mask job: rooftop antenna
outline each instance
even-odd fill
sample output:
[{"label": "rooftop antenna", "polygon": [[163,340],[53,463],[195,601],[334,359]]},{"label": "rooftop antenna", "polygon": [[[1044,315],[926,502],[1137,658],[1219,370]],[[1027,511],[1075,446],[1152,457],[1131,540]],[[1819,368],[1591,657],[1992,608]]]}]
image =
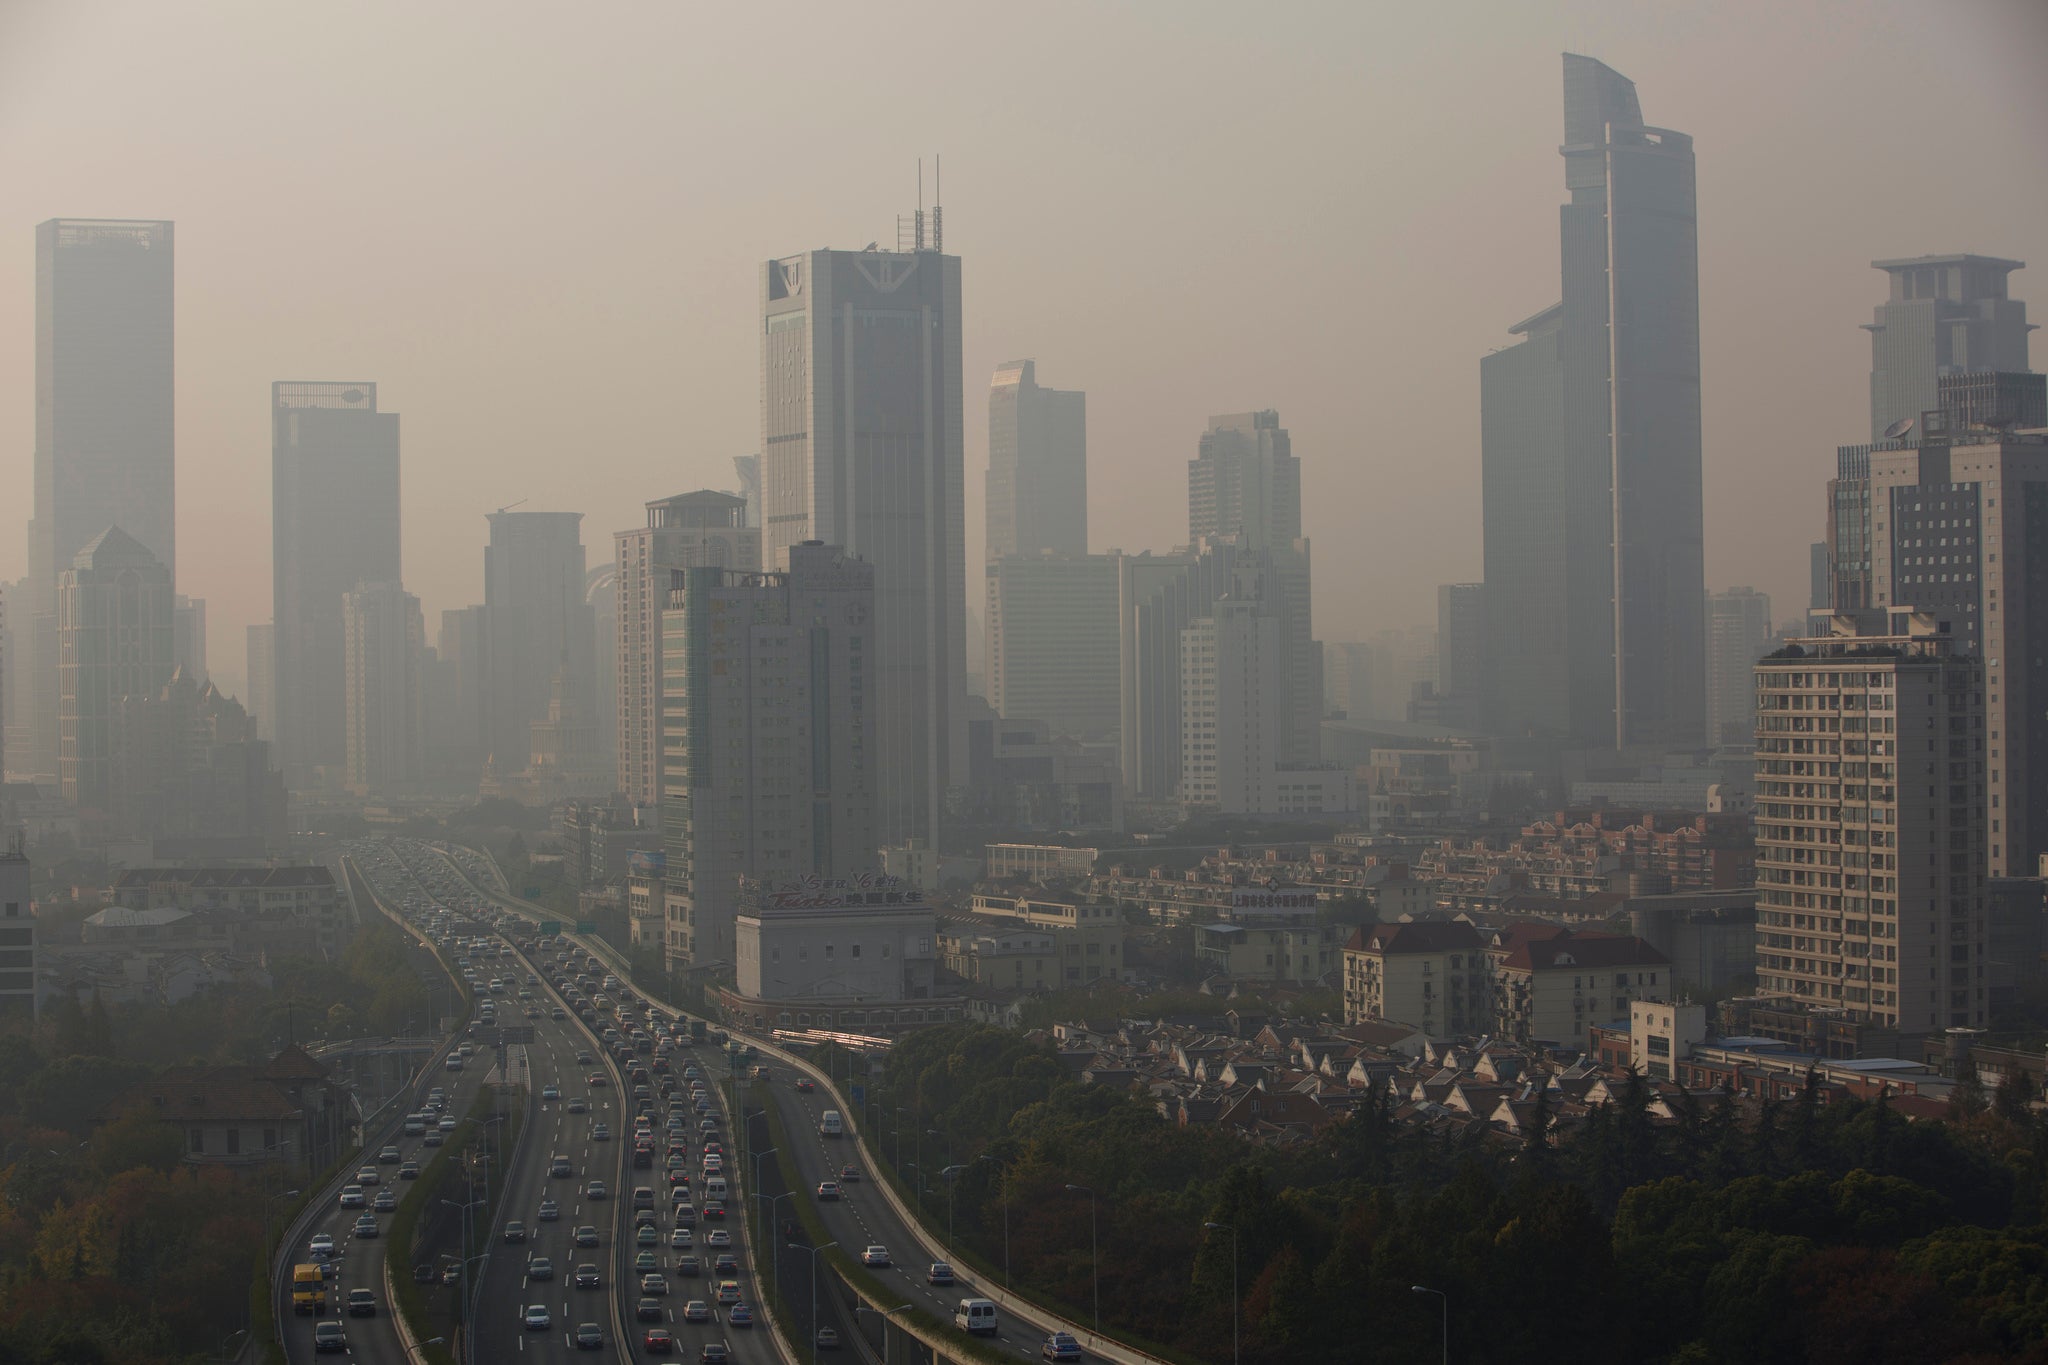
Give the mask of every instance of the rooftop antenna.
[{"label": "rooftop antenna", "polygon": [[531,499],[523,498],[515,502],[498,508],[495,514],[503,514],[526,503]]},{"label": "rooftop antenna", "polygon": [[[932,213],[932,250],[943,251],[943,235],[940,178],[940,157],[935,153],[934,160],[934,197]],[[920,176],[920,200],[921,198],[921,174]]]}]

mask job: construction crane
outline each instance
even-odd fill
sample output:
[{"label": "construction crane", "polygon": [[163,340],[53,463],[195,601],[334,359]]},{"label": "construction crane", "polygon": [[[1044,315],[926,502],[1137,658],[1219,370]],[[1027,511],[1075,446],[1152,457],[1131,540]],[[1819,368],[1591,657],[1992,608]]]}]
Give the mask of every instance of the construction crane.
[{"label": "construction crane", "polygon": [[513,503],[500,507],[496,511],[493,515],[502,514],[514,509],[525,504],[529,499],[523,498]]}]

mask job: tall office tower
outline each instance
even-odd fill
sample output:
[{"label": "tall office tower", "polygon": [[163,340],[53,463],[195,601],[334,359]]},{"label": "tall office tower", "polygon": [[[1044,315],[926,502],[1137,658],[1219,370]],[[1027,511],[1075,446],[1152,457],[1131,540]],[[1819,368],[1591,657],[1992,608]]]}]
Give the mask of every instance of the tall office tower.
[{"label": "tall office tower", "polygon": [[1118,555],[1119,683],[1120,698],[1119,737],[1121,770],[1127,797],[1154,802],[1177,801],[1181,790],[1182,733],[1181,632],[1192,622],[1209,614],[1215,602],[1230,592],[1239,548],[1234,537],[1225,537],[1167,554]]},{"label": "tall office tower", "polygon": [[761,566],[761,530],[747,524],[748,501],[728,494],[703,490],[646,503],[646,525],[615,533],[616,603],[616,739],[618,787],[632,805],[655,813],[662,801],[661,686],[661,612],[665,609],[672,571],[696,566],[756,572]]},{"label": "tall office tower", "polygon": [[1118,556],[1044,553],[1007,555],[986,565],[988,701],[1002,719],[1043,719],[1055,735],[1087,739],[1109,739],[1118,732],[1119,706]]},{"label": "tall office tower", "polygon": [[270,622],[246,626],[246,669],[251,720],[258,738],[274,746],[276,730],[275,714],[276,698],[274,628]]},{"label": "tall office tower", "polygon": [[34,1021],[37,1017],[37,953],[35,917],[31,895],[31,868],[19,833],[8,832],[5,845],[0,847],[0,953],[0,1015]]},{"label": "tall office tower", "polygon": [[400,415],[378,410],[375,383],[288,381],[272,384],[274,638],[277,758],[295,788],[341,781],[346,758],[342,596],[361,585],[402,582],[400,534]]},{"label": "tall office tower", "polygon": [[1443,718],[1460,728],[1476,729],[1479,723],[1487,640],[1484,584],[1478,583],[1440,584],[1437,597],[1436,690]]},{"label": "tall office tower", "polygon": [[1832,583],[1828,544],[1824,540],[1810,544],[1809,557],[1810,581],[1808,604],[1809,610],[1826,610],[1832,607]]},{"label": "tall office tower", "polygon": [[501,511],[489,514],[490,539],[485,556],[488,742],[491,762],[500,773],[523,771],[530,757],[531,723],[547,719],[558,664],[565,654],[571,661],[568,685],[579,708],[591,694],[594,627],[585,599],[585,551],[580,539],[581,513]]},{"label": "tall office tower", "polygon": [[844,877],[877,867],[879,766],[873,741],[878,640],[873,567],[830,546],[808,543],[785,548],[786,569],[768,574],[708,567],[671,570],[672,591],[662,614],[665,892],[665,953],[671,968],[734,961],[733,929],[741,877],[783,882],[805,876]]},{"label": "tall office tower", "polygon": [[761,525],[760,455],[733,456],[734,466],[739,485],[739,495],[745,503],[744,525],[758,530]]},{"label": "tall office tower", "polygon": [[875,582],[874,650],[876,681],[873,747],[879,838],[891,846],[919,837],[935,848],[945,790],[965,782],[965,591],[960,259],[925,245],[921,226],[910,251],[818,251],[766,263],[763,273],[763,543],[771,568],[787,568],[790,546],[813,539],[832,544],[872,565]]},{"label": "tall office tower", "polygon": [[2024,372],[2028,370],[2027,326],[2024,303],[2008,297],[2008,277],[2023,262],[1965,254],[1949,254],[1871,262],[1889,276],[1889,296],[1866,326],[1872,339],[1871,440],[1885,440],[1892,425],[1942,406],[1937,383],[1941,375],[1966,372]]},{"label": "tall office tower", "polygon": [[[1757,847],[1757,957],[1758,987],[1912,1034],[1986,1023],[1986,678],[1978,660],[1958,653],[1933,616],[1899,609],[1835,616],[1835,634],[1801,641],[1756,665]],[[1858,617],[1868,617],[1870,634],[1856,634]]]},{"label": "tall office tower", "polygon": [[610,772],[611,790],[617,790],[619,595],[619,572],[609,558],[589,569],[585,576],[585,602],[592,624],[592,643],[590,705],[582,714],[594,733],[590,752],[596,766]]},{"label": "tall office tower", "polygon": [[1087,554],[1087,474],[1085,393],[1042,388],[1036,384],[1034,360],[1009,361],[995,371],[989,398],[989,462],[985,489],[986,557],[991,562],[1015,554],[1029,555],[1044,551],[1076,556]]},{"label": "tall office tower", "polygon": [[1493,730],[1553,736],[1590,747],[1695,743],[1704,730],[1704,586],[1695,178],[1691,138],[1644,124],[1633,84],[1597,61],[1568,53],[1564,59],[1565,163],[1570,202],[1561,209],[1562,302],[1515,326],[1523,341],[1482,361],[1482,469],[1489,612],[1503,644],[1495,663]]},{"label": "tall office tower", "polygon": [[63,797],[82,811],[105,815],[111,804],[112,734],[116,712],[124,698],[154,695],[174,671],[171,573],[154,554],[119,527],[110,527],[77,551],[72,566],[58,579],[57,626],[60,707],[59,778]]},{"label": "tall office tower", "polygon": [[1301,537],[1301,483],[1299,461],[1292,454],[1289,432],[1279,426],[1277,411],[1265,411],[1213,416],[1199,442],[1197,458],[1188,463],[1189,539],[1237,534],[1247,546],[1259,548],[1288,545]]},{"label": "tall office tower", "polygon": [[174,466],[174,229],[168,221],[52,219],[37,226],[35,511],[28,530],[31,596],[18,613],[16,628],[30,643],[32,753],[23,756],[34,773],[57,773],[60,697],[56,607],[57,583],[80,551],[111,525],[119,525],[169,572],[175,571]]},{"label": "tall office tower", "polygon": [[1772,647],[1773,629],[1769,596],[1750,587],[1738,587],[1709,594],[1706,606],[1707,628],[1707,667],[1708,741],[1717,745],[1747,744],[1754,732],[1755,710],[1754,672],[1757,660]]},{"label": "tall office tower", "polygon": [[173,646],[175,663],[197,682],[203,682],[210,677],[207,657],[205,600],[180,593],[174,595],[173,620]]},{"label": "tall office tower", "polygon": [[344,686],[346,755],[343,784],[356,795],[391,795],[411,787],[423,780],[425,739],[424,620],[418,598],[395,583],[367,584],[343,595]]},{"label": "tall office tower", "polygon": [[488,667],[486,609],[479,604],[463,608],[443,610],[437,638],[438,664],[446,673],[447,690],[428,741],[430,757],[437,763],[436,776],[460,779],[477,775],[489,753],[488,726]]},{"label": "tall office tower", "polygon": [[1285,709],[1284,625],[1278,613],[1255,602],[1227,598],[1214,604],[1209,615],[1191,622],[1181,630],[1181,801],[1185,806],[1231,813],[1262,810],[1258,794],[1278,760]]}]

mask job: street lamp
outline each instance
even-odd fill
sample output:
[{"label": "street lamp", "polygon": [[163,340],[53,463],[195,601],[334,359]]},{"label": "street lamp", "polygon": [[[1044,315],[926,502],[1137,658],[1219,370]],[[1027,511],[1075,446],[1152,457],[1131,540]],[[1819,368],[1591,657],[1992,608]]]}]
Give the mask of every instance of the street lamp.
[{"label": "street lamp", "polygon": [[1448,1297],[1445,1291],[1414,1284],[1410,1290],[1417,1296],[1435,1295],[1441,1300],[1442,1310],[1442,1357],[1444,1365],[1448,1365]]},{"label": "street lamp", "polygon": [[1089,1196],[1091,1204],[1091,1272],[1093,1284],[1094,1310],[1094,1330],[1098,1335],[1100,1330],[1099,1303],[1099,1257],[1097,1235],[1097,1193],[1089,1187],[1068,1183],[1065,1187],[1067,1191],[1085,1193]]},{"label": "street lamp", "polygon": [[983,1161],[988,1161],[996,1164],[1001,1185],[1004,1222],[1004,1286],[1007,1293],[1010,1287],[1009,1218],[1009,1205],[1007,1181],[1007,1166],[989,1154],[983,1154],[976,1159]]},{"label": "street lamp", "polygon": [[895,1112],[896,1118],[893,1127],[893,1134],[895,1145],[894,1161],[897,1166],[902,1167],[900,1147],[901,1125],[901,1116],[912,1111],[902,1106],[895,1106]]},{"label": "street lamp", "polygon": [[[752,1196],[758,1201],[767,1201],[768,1211],[763,1220],[763,1232],[767,1238],[776,1235],[773,1223],[775,1206],[780,1200],[794,1197],[797,1191],[789,1190],[778,1195],[770,1196],[756,1189]],[[779,1257],[771,1257],[771,1282],[773,1290],[779,1297]]]},{"label": "street lamp", "polygon": [[811,1303],[809,1325],[811,1340],[813,1365],[817,1362],[816,1283],[818,1251],[838,1246],[835,1240],[816,1247],[807,1246],[791,1242],[785,1244],[791,1249],[807,1251],[811,1258]]},{"label": "street lamp", "polygon": [[954,1215],[955,1211],[958,1173],[965,1169],[965,1165],[949,1165],[941,1169],[941,1174],[946,1183],[948,1198],[948,1244],[950,1248],[954,1241]]},{"label": "street lamp", "polygon": [[888,1365],[890,1356],[887,1318],[893,1314],[910,1310],[914,1305],[907,1303],[886,1310],[872,1308],[857,1302],[855,1306],[856,1315],[866,1313],[883,1318],[884,1350],[884,1365]]},{"label": "street lamp", "polygon": [[1238,1258],[1238,1231],[1235,1225],[1227,1225],[1214,1222],[1204,1222],[1205,1229],[1213,1231],[1228,1230],[1232,1238],[1232,1307],[1233,1329],[1233,1365],[1240,1360],[1239,1310],[1240,1298],[1238,1284],[1239,1269]]}]

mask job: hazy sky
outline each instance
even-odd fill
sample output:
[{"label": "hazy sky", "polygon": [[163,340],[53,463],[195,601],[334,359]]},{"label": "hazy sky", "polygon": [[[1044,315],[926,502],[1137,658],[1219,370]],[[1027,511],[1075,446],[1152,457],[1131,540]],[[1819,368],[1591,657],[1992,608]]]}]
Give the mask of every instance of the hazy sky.
[{"label": "hazy sky", "polygon": [[593,562],[653,497],[733,482],[729,457],[758,447],[757,268],[773,255],[893,240],[896,215],[915,207],[917,157],[943,154],[947,247],[964,258],[969,558],[979,564],[988,375],[1004,359],[1035,356],[1041,383],[1089,392],[1092,548],[1166,548],[1185,536],[1184,465],[1208,414],[1275,406],[1303,462],[1319,635],[1336,640],[1433,619],[1435,584],[1480,576],[1478,359],[1557,295],[1561,51],[1595,55],[1636,81],[1647,121],[1695,136],[1699,179],[1708,583],[1768,589],[1781,619],[1801,609],[1834,446],[1867,437],[1867,322],[1884,286],[1870,259],[1966,249],[2030,260],[2014,288],[2048,322],[2048,6],[2031,0],[1886,3],[1098,4],[231,4],[0,0],[0,576],[23,571],[33,443],[34,223],[52,216],[164,217],[178,222],[178,584],[208,600],[215,671],[240,680],[244,624],[270,617],[268,385],[277,378],[377,380],[383,407],[403,413],[405,578],[430,613],[480,599],[484,513],[502,504],[581,511]]}]

